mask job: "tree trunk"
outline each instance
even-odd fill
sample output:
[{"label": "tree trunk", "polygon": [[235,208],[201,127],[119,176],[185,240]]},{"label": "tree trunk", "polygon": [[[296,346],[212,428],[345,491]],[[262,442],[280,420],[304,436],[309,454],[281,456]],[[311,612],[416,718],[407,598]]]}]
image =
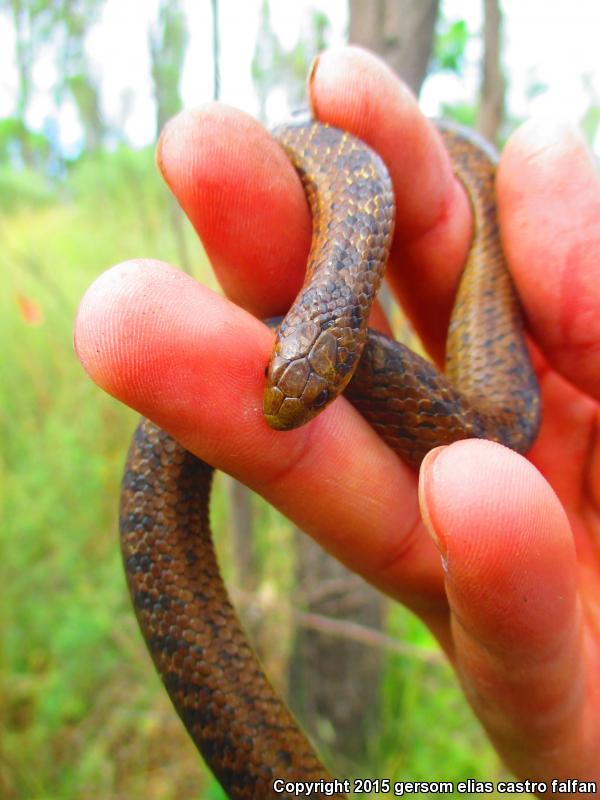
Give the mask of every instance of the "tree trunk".
[{"label": "tree trunk", "polygon": [[259,565],[254,547],[252,494],[248,488],[228,475],[227,480],[228,507],[232,544],[233,559],[235,564],[236,584],[240,590],[249,594],[257,590],[260,576]]},{"label": "tree trunk", "polygon": [[417,96],[427,72],[427,68],[432,50],[433,39],[439,4],[439,0],[350,0],[350,42],[362,45],[378,53],[409,86]]},{"label": "tree trunk", "polygon": [[484,54],[477,123],[477,128],[482,135],[491,142],[496,144],[504,113],[505,83],[500,62],[501,50],[502,18],[498,0],[484,0]]},{"label": "tree trunk", "polygon": [[103,144],[105,133],[105,127],[100,108],[100,96],[99,87],[89,74],[84,71],[84,57],[82,53],[79,73],[66,81],[77,108],[84,131],[85,151],[90,152],[99,150]]},{"label": "tree trunk", "polygon": [[33,55],[32,36],[33,22],[28,6],[19,0],[11,0],[10,5],[16,40],[15,45],[18,83],[15,115],[20,124],[18,129],[20,149],[23,162],[27,167],[34,168],[35,158],[30,145],[30,139],[25,119],[28,108],[32,86],[31,76],[33,63]]},{"label": "tree trunk", "polygon": [[[344,771],[343,759],[355,770],[366,763],[366,746],[377,725],[380,676],[383,664],[382,650],[323,631],[301,625],[296,631],[289,673],[290,705],[309,733],[328,751],[335,752],[339,768]],[[296,605],[311,614],[360,624],[370,629],[382,630],[384,606],[380,593],[327,554],[310,538],[298,531],[297,538],[298,544]]]},{"label": "tree trunk", "polygon": [[220,96],[220,38],[219,11],[218,0],[211,0],[212,22],[213,80],[213,100],[218,100]]},{"label": "tree trunk", "polygon": [[[179,84],[188,38],[186,19],[179,0],[160,0],[157,23],[148,31],[148,39],[154,95],[156,103],[156,129],[158,134],[170,118],[179,111],[182,105],[179,90]],[[187,273],[191,272],[191,261],[187,245],[183,212],[170,193],[167,199],[168,216],[177,251],[179,264]]]},{"label": "tree trunk", "polygon": [[[350,0],[350,27],[349,34],[350,42],[364,46],[375,52],[382,57],[413,91],[418,96],[426,74],[433,46],[435,27],[439,6],[439,0]],[[394,304],[385,282],[379,294],[379,300],[387,316],[391,317]]]}]

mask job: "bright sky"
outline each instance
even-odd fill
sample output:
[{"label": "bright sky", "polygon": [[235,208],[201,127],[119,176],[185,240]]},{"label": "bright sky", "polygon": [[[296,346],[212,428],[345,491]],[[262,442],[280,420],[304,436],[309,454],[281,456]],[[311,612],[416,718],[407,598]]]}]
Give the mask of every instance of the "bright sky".
[{"label": "bright sky", "polygon": [[[600,60],[598,56],[598,37],[600,30],[600,3],[596,0],[503,0],[505,23],[505,42],[503,58],[509,81],[508,103],[511,114],[526,117],[536,113],[578,121],[590,105],[600,104]],[[109,119],[124,125],[129,140],[138,147],[155,139],[153,101],[151,91],[147,45],[147,29],[156,16],[157,0],[106,0],[100,22],[92,29],[87,44],[90,61],[101,83],[103,108]],[[258,109],[250,73],[261,0],[220,0],[221,60],[221,100],[255,114]],[[209,0],[184,0],[191,38],[181,83],[185,106],[196,106],[212,98],[211,9]],[[284,46],[291,49],[314,7],[325,12],[332,23],[333,43],[343,43],[347,24],[347,0],[271,0],[271,23]],[[427,113],[436,114],[442,99],[448,102],[472,98],[478,77],[479,43],[473,41],[468,50],[464,76],[438,75],[426,81],[421,102]],[[55,75],[48,53],[40,51],[34,72],[35,98],[28,117],[31,125],[41,130],[49,116],[57,116],[51,90]],[[14,39],[10,25],[0,17],[0,117],[13,113],[17,72],[14,63]],[[471,30],[480,30],[482,0],[443,0],[443,9],[449,19],[465,17]],[[64,104],[58,115],[61,140],[66,147],[76,150],[81,133],[73,106]],[[280,98],[275,97],[269,109],[276,119],[286,115]],[[532,100],[528,92],[534,84],[548,87]]]}]

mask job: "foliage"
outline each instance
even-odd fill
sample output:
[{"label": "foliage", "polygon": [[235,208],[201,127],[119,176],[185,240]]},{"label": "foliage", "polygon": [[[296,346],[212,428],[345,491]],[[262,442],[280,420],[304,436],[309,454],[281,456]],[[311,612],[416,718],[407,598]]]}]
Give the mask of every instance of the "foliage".
[{"label": "foliage", "polygon": [[45,176],[32,170],[23,169],[18,171],[6,166],[0,166],[0,209],[4,214],[13,213],[24,208],[36,208],[48,205],[56,201],[56,188]]},{"label": "foliage", "polygon": [[[84,39],[88,29],[98,14],[102,0],[72,0],[68,2],[48,3],[43,0],[0,0],[0,10],[10,18],[15,35],[15,51],[18,76],[18,88],[15,106],[15,116],[22,124],[16,140],[20,146],[19,159],[28,166],[33,166],[27,141],[25,120],[34,89],[33,76],[36,60],[41,52],[51,50],[58,75],[55,87],[55,92],[58,102],[69,86],[69,81],[75,76],[79,77],[77,83],[70,85],[79,89],[71,93],[77,106],[80,99],[85,98],[85,104],[79,107],[82,124],[88,133],[93,130],[95,135],[87,137],[89,145],[96,145],[100,137],[98,132],[101,122],[97,112],[98,106],[97,97],[90,103],[90,96],[96,89],[93,79],[89,76],[84,48]],[[87,87],[86,93],[81,89],[84,82]]]},{"label": "foliage", "polygon": [[468,128],[474,128],[476,123],[477,109],[475,105],[470,103],[456,103],[452,104],[442,104],[442,118],[452,120]]},{"label": "foliage", "polygon": [[0,119],[0,164],[6,165],[11,164],[17,168],[21,167],[35,170],[39,173],[50,173],[54,154],[51,142],[45,134],[29,130],[21,119],[13,116]]},{"label": "foliage", "polygon": [[269,0],[262,0],[260,24],[251,67],[252,75],[258,96],[260,109],[259,116],[262,120],[266,120],[266,104],[269,93],[275,89],[283,89],[290,107],[295,108],[305,103],[305,81],[310,63],[317,53],[326,48],[331,27],[327,15],[317,10],[312,10],[307,20],[307,29],[290,50],[285,50],[271,26]]},{"label": "foliage", "polygon": [[116,210],[125,209],[136,218],[135,228],[142,228],[151,245],[153,236],[160,231],[161,216],[165,213],[167,193],[157,174],[152,147],[135,151],[121,144],[112,154],[102,151],[85,155],[72,165],[67,186],[70,196],[77,207],[108,220],[114,219]]},{"label": "foliage", "polygon": [[462,19],[451,22],[442,17],[437,31],[431,65],[432,71],[449,71],[460,75],[463,66],[466,47],[470,34],[466,21]]},{"label": "foliage", "polygon": [[179,1],[163,0],[160,5],[157,24],[149,32],[149,46],[154,93],[157,105],[157,129],[161,130],[168,119],[180,110],[179,84],[188,38],[186,20]]},{"label": "foliage", "polygon": [[594,105],[589,108],[581,122],[582,128],[587,140],[591,145],[593,143],[597,135],[600,125],[600,105]]},{"label": "foliage", "polygon": [[[129,202],[126,188],[111,183],[115,198],[109,213],[101,217],[86,193],[90,187],[79,173],[70,194],[86,201],[78,205],[57,203],[13,212],[1,228],[3,277],[1,340],[5,358],[0,394],[2,440],[3,523],[0,535],[0,601],[5,621],[0,659],[0,695],[3,699],[3,732],[0,795],[7,800],[20,798],[149,797],[199,796],[206,782],[193,751],[170,712],[135,629],[122,576],[115,531],[119,473],[135,416],[101,393],[87,380],[72,352],[71,329],[78,300],[89,282],[111,263],[130,255],[140,255],[148,245],[135,203]],[[154,230],[154,255],[173,259],[173,241]],[[161,215],[152,210],[153,229]],[[112,178],[123,163],[112,165]],[[104,173],[111,175],[107,156]]]}]

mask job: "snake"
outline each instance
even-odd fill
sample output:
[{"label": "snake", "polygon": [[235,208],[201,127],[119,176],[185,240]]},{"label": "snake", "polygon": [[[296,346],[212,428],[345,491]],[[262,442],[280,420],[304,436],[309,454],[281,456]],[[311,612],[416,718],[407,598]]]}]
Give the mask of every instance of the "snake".
[{"label": "snake", "polygon": [[[501,248],[494,192],[496,157],[489,147],[468,131],[444,124],[437,125],[457,176],[469,198],[473,221],[471,246],[459,283],[448,330],[444,373],[411,349],[368,327],[370,308],[380,286],[393,235],[395,206],[393,186],[385,163],[366,144],[348,133],[309,118],[284,124],[273,133],[301,178],[312,216],[313,232],[305,281],[291,309],[279,324],[266,376],[263,404],[265,423],[282,432],[308,423],[343,393],[403,461],[417,469],[429,449],[467,438],[487,438],[525,454],[536,438],[541,416],[540,393],[525,337],[523,314]],[[173,705],[207,765],[232,800],[263,800],[295,797],[296,787],[311,785],[312,797],[346,797],[269,681],[242,628],[219,569],[209,524],[209,499],[213,470],[148,419],[142,419],[133,435],[122,482],[120,513],[121,548],[130,595],[145,642]]]}]

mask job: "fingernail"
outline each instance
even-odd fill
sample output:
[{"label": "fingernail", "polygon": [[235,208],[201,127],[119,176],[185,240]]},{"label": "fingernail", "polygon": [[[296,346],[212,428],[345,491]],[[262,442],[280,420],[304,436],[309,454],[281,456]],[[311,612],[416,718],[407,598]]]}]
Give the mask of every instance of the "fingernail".
[{"label": "fingernail", "polygon": [[309,70],[307,82],[307,92],[311,113],[313,117],[317,118],[317,114],[314,99],[314,95],[313,90],[316,73],[320,62],[320,54],[317,54],[313,59]]},{"label": "fingernail", "polygon": [[432,513],[430,507],[430,498],[429,496],[432,484],[435,479],[434,473],[435,463],[440,454],[447,448],[444,446],[440,446],[430,451],[425,457],[420,468],[418,489],[418,493],[421,515],[426,528],[441,555],[443,564],[445,569],[447,568],[447,548],[445,539],[441,530],[436,529]]},{"label": "fingernail", "polygon": [[537,157],[543,158],[546,162],[549,153],[556,153],[558,157],[562,157],[565,152],[583,150],[589,153],[589,148],[581,129],[566,117],[553,114],[541,115],[537,114],[525,122],[513,133],[506,144],[512,148],[521,146],[524,140],[528,160]]}]

